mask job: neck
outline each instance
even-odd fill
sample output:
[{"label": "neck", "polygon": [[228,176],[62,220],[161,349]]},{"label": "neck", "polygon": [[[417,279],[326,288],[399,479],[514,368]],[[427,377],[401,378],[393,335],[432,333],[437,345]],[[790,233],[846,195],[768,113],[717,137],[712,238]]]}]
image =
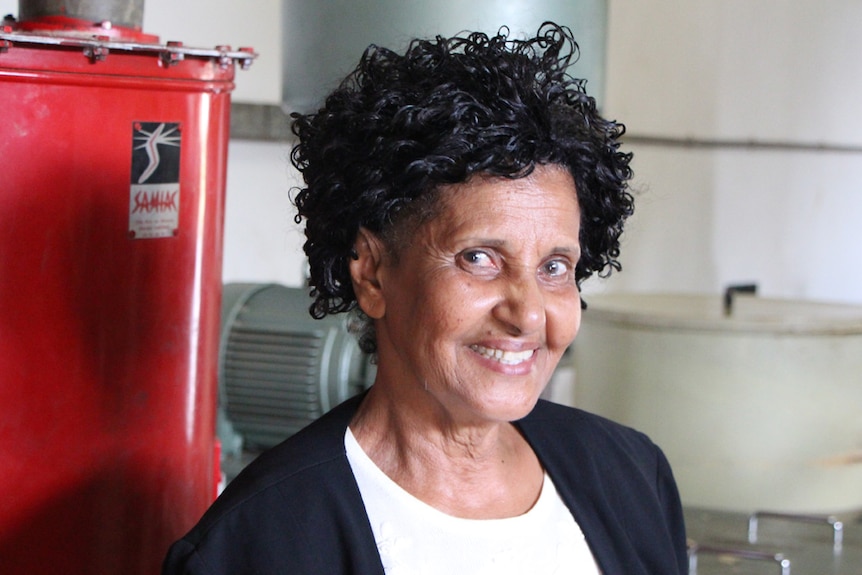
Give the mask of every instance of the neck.
[{"label": "neck", "polygon": [[380,469],[403,488],[421,500],[451,515],[473,518],[494,518],[515,516],[526,512],[539,497],[543,475],[541,465],[530,447],[515,427],[510,422],[458,422],[433,407],[433,403],[428,397],[418,404],[376,384],[368,393],[350,425],[358,443]]}]

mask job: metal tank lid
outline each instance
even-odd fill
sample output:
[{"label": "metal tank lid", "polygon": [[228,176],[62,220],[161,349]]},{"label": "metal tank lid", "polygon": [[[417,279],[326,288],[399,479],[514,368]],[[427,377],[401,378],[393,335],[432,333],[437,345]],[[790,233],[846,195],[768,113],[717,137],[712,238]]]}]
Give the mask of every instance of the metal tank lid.
[{"label": "metal tank lid", "polygon": [[584,295],[588,308],[584,315],[584,320],[626,325],[637,328],[661,330],[684,330],[809,335],[862,335],[862,306],[857,305],[793,299],[768,298],[745,294],[736,295],[730,312],[726,312],[723,297],[717,294],[619,292]]},{"label": "metal tank lid", "polygon": [[211,49],[184,46],[182,42],[172,41],[161,44],[158,36],[141,32],[144,0],[20,0],[19,5],[19,17],[5,16],[0,25],[0,55],[16,46],[24,46],[33,48],[52,47],[79,49],[94,63],[105,60],[111,52],[153,53],[159,57],[165,65],[175,64],[187,58],[204,58],[217,60],[223,69],[238,64],[241,69],[249,69],[257,55],[251,47],[241,47],[236,50],[225,44]]}]

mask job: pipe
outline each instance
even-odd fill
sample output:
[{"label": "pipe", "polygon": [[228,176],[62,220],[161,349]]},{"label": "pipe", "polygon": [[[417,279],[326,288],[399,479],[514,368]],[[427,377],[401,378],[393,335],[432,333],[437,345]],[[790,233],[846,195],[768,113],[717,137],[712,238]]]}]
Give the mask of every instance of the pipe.
[{"label": "pipe", "polygon": [[755,295],[757,292],[757,284],[739,284],[737,285],[731,285],[726,288],[724,292],[723,305],[723,311],[725,316],[730,316],[732,313],[735,295],[741,293]]}]

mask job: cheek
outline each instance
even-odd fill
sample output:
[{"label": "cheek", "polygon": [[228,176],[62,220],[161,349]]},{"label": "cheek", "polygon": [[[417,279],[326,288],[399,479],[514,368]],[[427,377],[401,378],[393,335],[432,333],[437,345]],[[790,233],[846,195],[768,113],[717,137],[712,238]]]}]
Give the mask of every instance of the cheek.
[{"label": "cheek", "polygon": [[475,279],[460,273],[453,273],[439,279],[434,286],[429,286],[426,299],[436,310],[440,315],[445,316],[447,320],[459,324],[467,324],[476,316],[485,314],[494,304],[499,299],[499,295],[489,282]]},{"label": "cheek", "polygon": [[477,306],[477,299],[472,291],[461,282],[447,281],[447,277],[433,277],[428,280],[412,287],[412,295],[413,304],[404,317],[410,318],[409,321],[416,326],[421,326],[419,337],[436,341],[450,336],[455,337],[469,324],[469,319],[473,314],[472,310]]},{"label": "cheek", "polygon": [[574,298],[566,298],[551,305],[547,309],[548,333],[549,345],[553,347],[560,347],[565,348],[574,340],[579,330],[581,319],[580,297]]}]

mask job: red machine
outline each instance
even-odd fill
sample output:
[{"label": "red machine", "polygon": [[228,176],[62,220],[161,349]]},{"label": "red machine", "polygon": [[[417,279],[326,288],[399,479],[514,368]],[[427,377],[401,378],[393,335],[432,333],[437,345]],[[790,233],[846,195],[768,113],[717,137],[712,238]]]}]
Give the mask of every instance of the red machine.
[{"label": "red machine", "polygon": [[170,542],[192,526],[213,499],[219,466],[215,437],[216,381],[221,283],[223,204],[230,103],[235,65],[248,66],[255,55],[247,49],[194,50],[141,33],[139,24],[106,20],[100,15],[45,12],[22,1],[20,21],[6,19],[0,31],[0,573],[155,574]]}]

